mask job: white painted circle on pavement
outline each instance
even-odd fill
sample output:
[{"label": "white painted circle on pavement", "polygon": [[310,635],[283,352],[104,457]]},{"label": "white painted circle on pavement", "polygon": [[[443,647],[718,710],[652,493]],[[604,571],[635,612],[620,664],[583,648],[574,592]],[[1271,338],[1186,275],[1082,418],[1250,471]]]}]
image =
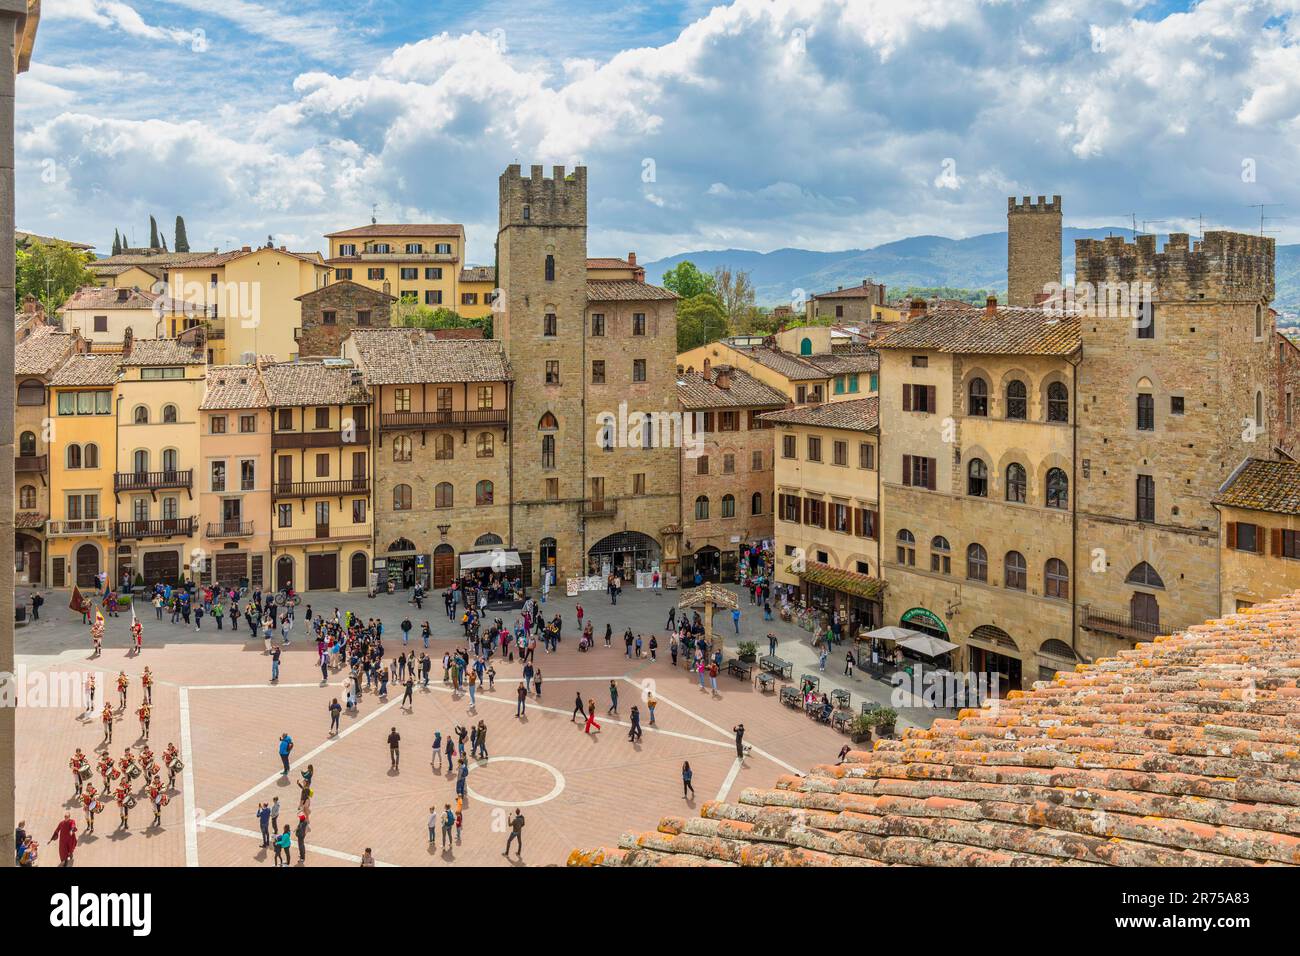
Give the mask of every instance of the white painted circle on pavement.
[{"label": "white painted circle on pavement", "polygon": [[554,799],[565,789],[566,782],[562,773],[554,767],[536,759],[517,756],[491,756],[486,765],[475,760],[469,764],[471,771],[489,765],[502,762],[522,763],[542,768],[554,777],[555,784],[551,791],[541,797],[525,801],[500,801],[481,796],[469,785],[469,777],[466,778],[466,789],[467,795],[484,804],[501,807],[525,807],[538,805]]}]

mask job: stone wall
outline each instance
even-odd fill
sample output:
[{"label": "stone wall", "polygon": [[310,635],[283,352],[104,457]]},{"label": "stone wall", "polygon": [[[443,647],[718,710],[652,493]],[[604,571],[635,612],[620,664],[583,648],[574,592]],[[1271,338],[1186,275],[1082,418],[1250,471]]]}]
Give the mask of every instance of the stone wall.
[{"label": "stone wall", "polygon": [[1018,204],[1013,196],[1008,199],[1008,305],[1033,307],[1038,296],[1048,291],[1047,286],[1061,282],[1061,233],[1062,221],[1061,198],[1058,194],[1049,201],[1042,195],[1033,203],[1028,195]]},{"label": "stone wall", "polygon": [[[343,342],[357,326],[357,311],[369,311],[371,315],[368,327],[389,327],[393,313],[393,297],[351,281],[338,281],[301,296],[301,328],[298,344],[300,358],[338,356]],[[334,322],[327,325],[323,318],[326,312],[334,312]]]},{"label": "stone wall", "polygon": [[[723,551],[736,551],[740,545],[773,537],[774,483],[774,428],[748,428],[749,410],[736,409],[740,431],[700,433],[703,444],[700,452],[709,458],[709,475],[698,475],[699,457],[690,457],[683,451],[681,458],[681,503],[683,536],[688,551],[693,552],[709,545]],[[710,499],[709,519],[696,520],[694,502],[702,494]],[[735,518],[721,517],[721,500],[727,493],[734,496],[736,505]],[[755,493],[762,494],[762,514],[751,514],[751,500]],[[729,474],[723,470],[726,455],[734,456],[734,472]],[[754,453],[762,455],[762,467],[759,471],[752,468]],[[739,544],[731,541],[734,536],[739,536]],[[715,422],[719,411],[714,410]]]}]

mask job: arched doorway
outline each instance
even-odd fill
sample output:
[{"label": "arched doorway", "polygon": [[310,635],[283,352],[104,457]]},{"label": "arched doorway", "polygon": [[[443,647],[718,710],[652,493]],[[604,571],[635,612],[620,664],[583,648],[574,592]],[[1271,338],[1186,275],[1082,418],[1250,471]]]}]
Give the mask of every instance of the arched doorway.
[{"label": "arched doorway", "polygon": [[387,573],[387,582],[381,581],[381,585],[390,585],[402,588],[409,588],[415,584],[419,562],[415,544],[409,539],[402,537],[394,541],[388,546]]},{"label": "arched doorway", "polygon": [[449,544],[440,544],[433,552],[433,587],[439,589],[449,587],[455,578],[454,550]]},{"label": "arched doorway", "polygon": [[100,570],[99,550],[95,545],[87,543],[80,546],[75,553],[76,584],[80,587],[96,588],[98,584],[98,577]]},{"label": "arched doorway", "polygon": [[1039,662],[1038,680],[1052,681],[1058,671],[1072,671],[1078,662],[1078,658],[1074,650],[1069,644],[1057,639],[1048,639],[1040,647],[1038,651]]},{"label": "arched doorway", "polygon": [[18,531],[15,536],[15,583],[24,584],[37,584],[41,582],[42,557],[42,546],[38,538]]},{"label": "arched doorway", "polygon": [[354,589],[367,588],[367,561],[365,553],[359,551],[353,553],[350,559],[350,587]]},{"label": "arched doorway", "polygon": [[276,561],[276,586],[277,590],[294,587],[294,562],[291,556],[283,555]]},{"label": "arched doorway", "polygon": [[[994,625],[979,625],[972,631],[968,645],[970,654],[970,666],[972,670],[990,674],[989,691],[993,696],[1002,697],[1008,690],[1020,690],[1022,678],[1022,663],[1018,646],[1006,631]],[[996,682],[991,678],[996,674]]]},{"label": "arched doorway", "polygon": [[694,573],[699,582],[716,582],[720,580],[721,564],[721,552],[716,546],[704,546],[694,552]]},{"label": "arched doorway", "polygon": [[624,577],[639,571],[648,571],[653,566],[657,567],[660,560],[660,546],[655,539],[641,532],[625,531],[610,535],[602,539],[588,550],[588,573],[605,575],[617,573]]}]

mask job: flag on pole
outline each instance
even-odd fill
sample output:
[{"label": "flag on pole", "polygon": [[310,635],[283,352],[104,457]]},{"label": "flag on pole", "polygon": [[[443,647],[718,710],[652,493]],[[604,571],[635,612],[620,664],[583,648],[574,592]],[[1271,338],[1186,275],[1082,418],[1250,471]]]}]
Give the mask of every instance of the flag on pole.
[{"label": "flag on pole", "polygon": [[88,607],[78,587],[74,584],[74,589],[68,607],[78,613],[86,614]]},{"label": "flag on pole", "polygon": [[95,613],[95,623],[102,626],[105,621],[102,611],[98,608],[96,608]]}]

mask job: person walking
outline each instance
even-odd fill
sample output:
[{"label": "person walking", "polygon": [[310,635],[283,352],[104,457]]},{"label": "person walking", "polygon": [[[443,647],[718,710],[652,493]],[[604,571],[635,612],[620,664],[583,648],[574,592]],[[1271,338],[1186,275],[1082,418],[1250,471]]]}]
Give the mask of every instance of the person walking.
[{"label": "person walking", "polygon": [[427,822],[428,842],[429,846],[434,846],[436,842],[437,829],[439,824],[439,813],[435,805],[429,808],[429,817]]},{"label": "person walking", "polygon": [[522,830],[525,824],[525,818],[517,807],[509,821],[510,831],[503,856],[508,857],[512,843],[517,844],[517,859],[522,857]]},{"label": "person walking", "polygon": [[637,706],[633,705],[630,711],[630,719],[631,725],[628,734],[627,739],[632,742],[639,742],[642,738],[642,731],[640,723],[640,714]]},{"label": "person walking", "polygon": [[853,677],[853,670],[855,662],[852,650],[849,650],[846,654],[846,661],[844,674],[849,677]]},{"label": "person walking", "polygon": [[297,822],[295,830],[298,852],[298,864],[301,865],[305,864],[305,838],[308,828],[308,821],[305,813],[300,813]]},{"label": "person walking", "polygon": [[404,692],[401,706],[407,709],[413,710],[413,692],[415,683],[414,670],[408,670],[404,685]]},{"label": "person walking", "polygon": [[745,730],[743,723],[739,723],[732,729],[735,736],[736,751],[738,759],[742,759],[745,755],[743,741]]},{"label": "person walking", "polygon": [[574,710],[571,716],[571,723],[576,722],[576,718],[580,716],[585,716],[583,703],[580,692],[575,692]]},{"label": "person walking", "polygon": [[682,767],[681,774],[683,785],[683,798],[686,799],[692,799],[696,796],[692,781],[693,779],[693,772],[688,761],[684,761]]},{"label": "person walking", "polygon": [[288,776],[290,768],[289,757],[294,745],[292,738],[286,733],[282,733],[279,741],[278,750],[282,763],[282,772],[281,776]]},{"label": "person walking", "polygon": [[281,655],[281,648],[277,646],[272,648],[271,655],[271,663],[272,667],[271,680],[272,683],[277,683],[279,678],[280,663]]},{"label": "person walking", "polygon": [[736,635],[741,634],[740,627],[741,612],[738,608],[734,608],[731,614]]},{"label": "person walking", "polygon": [[596,706],[594,698],[588,700],[587,709],[587,719],[584,728],[585,733],[590,734],[592,726],[599,732],[601,728],[599,724],[596,720]]},{"label": "person walking", "polygon": [[390,731],[387,740],[390,751],[390,769],[395,771],[399,769],[399,751],[400,735],[394,726]]},{"label": "person walking", "polygon": [[451,847],[453,829],[455,821],[455,817],[450,804],[444,804],[444,809],[442,813],[441,833],[442,835],[442,847],[444,851]]},{"label": "person walking", "polygon": [[768,640],[769,656],[775,656],[777,649],[777,639],[774,633],[769,632],[767,636]]},{"label": "person walking", "polygon": [[275,796],[269,808],[270,816],[270,832],[272,836],[272,843],[274,839],[279,832],[279,826],[278,822],[280,811],[280,806],[279,797]]},{"label": "person walking", "polygon": [[487,728],[484,720],[480,720],[476,728],[477,732],[473,748],[471,750],[471,757],[477,757],[485,761],[489,757],[486,747],[486,738]]},{"label": "person walking", "polygon": [[652,692],[647,692],[646,703],[649,716],[649,726],[653,727],[656,726],[655,719],[655,709],[658,702]]},{"label": "person walking", "polygon": [[609,693],[611,704],[606,714],[611,714],[617,716],[618,712],[618,689],[615,682],[612,678],[609,683]]},{"label": "person walking", "polygon": [[526,709],[527,687],[523,682],[520,682],[517,688],[517,703],[516,718],[524,716]]}]

